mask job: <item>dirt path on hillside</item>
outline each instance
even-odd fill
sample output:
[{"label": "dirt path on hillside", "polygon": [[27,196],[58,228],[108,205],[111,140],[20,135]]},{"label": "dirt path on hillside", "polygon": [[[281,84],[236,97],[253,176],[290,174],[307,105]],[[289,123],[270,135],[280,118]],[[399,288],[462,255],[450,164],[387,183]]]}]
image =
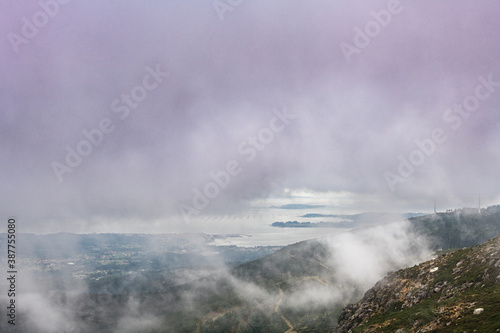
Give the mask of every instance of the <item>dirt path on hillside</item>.
[{"label": "dirt path on hillside", "polygon": [[324,281],[318,276],[305,276],[307,277],[303,277],[302,276],[301,281],[311,280],[315,280],[323,285],[327,285],[328,284]]},{"label": "dirt path on hillside", "polygon": [[[292,324],[283,314],[280,314],[280,316],[289,328],[285,333],[296,333]],[[274,312],[279,314],[279,310],[284,294],[281,288],[280,289],[280,297],[278,301],[275,306]]]},{"label": "dirt path on hillside", "polygon": [[279,308],[283,298],[283,294],[284,295],[282,290],[281,289],[280,287],[280,297],[275,307],[274,311],[276,314],[279,310]]},{"label": "dirt path on hillside", "polygon": [[295,256],[297,255],[292,254],[289,252],[287,252],[289,257],[302,260],[306,260],[314,263],[319,265],[328,270],[330,271],[334,270],[330,267],[329,267],[317,260],[309,258],[302,258]]},{"label": "dirt path on hillside", "polygon": [[281,316],[282,320],[286,323],[289,328],[290,329],[284,332],[286,333],[297,333],[294,329],[293,325],[291,323],[287,318],[282,315]]}]

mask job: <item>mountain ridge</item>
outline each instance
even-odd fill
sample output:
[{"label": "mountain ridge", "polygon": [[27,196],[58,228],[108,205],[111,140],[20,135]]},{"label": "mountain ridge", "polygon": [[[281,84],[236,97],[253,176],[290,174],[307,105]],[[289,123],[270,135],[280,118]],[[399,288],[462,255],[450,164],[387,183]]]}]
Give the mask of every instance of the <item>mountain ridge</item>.
[{"label": "mountain ridge", "polygon": [[339,325],[334,331],[335,333],[360,332],[396,332],[400,333],[429,332],[493,332],[500,331],[500,235],[480,245],[461,249],[411,267],[390,273],[367,291],[359,302],[346,306],[339,317]]}]

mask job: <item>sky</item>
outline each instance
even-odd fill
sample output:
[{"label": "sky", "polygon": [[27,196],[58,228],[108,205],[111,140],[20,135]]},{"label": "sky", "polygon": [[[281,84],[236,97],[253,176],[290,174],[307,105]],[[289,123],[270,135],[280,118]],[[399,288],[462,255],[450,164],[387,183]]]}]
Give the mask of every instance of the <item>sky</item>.
[{"label": "sky", "polygon": [[3,3],[0,18],[0,210],[5,219],[14,215],[20,223],[18,232],[208,232],[219,231],[235,232],[244,227],[223,216],[238,216],[252,209],[292,203],[320,204],[330,207],[332,212],[393,211],[431,211],[434,198],[441,210],[476,205],[479,193],[484,205],[500,203],[500,112],[500,41],[498,16],[500,3],[492,0],[396,1],[262,1],[96,1],[41,0]]}]

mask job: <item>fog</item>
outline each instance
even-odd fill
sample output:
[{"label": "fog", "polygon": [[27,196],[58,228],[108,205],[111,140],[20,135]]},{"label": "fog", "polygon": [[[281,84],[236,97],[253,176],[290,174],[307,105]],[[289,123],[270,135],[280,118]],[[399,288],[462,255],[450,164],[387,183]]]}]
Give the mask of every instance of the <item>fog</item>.
[{"label": "fog", "polygon": [[[182,318],[203,318],[202,322],[220,317],[224,314],[233,311],[241,316],[246,310],[255,315],[282,315],[290,311],[311,311],[345,306],[359,297],[377,281],[390,271],[410,266],[430,258],[431,253],[426,237],[416,232],[408,221],[399,221],[345,232],[320,238],[316,241],[305,243],[299,252],[292,250],[283,254],[287,258],[302,256],[301,252],[313,251],[313,255],[302,259],[321,266],[300,277],[281,269],[279,256],[257,269],[269,276],[282,276],[289,286],[270,289],[262,284],[257,275],[250,280],[232,270],[216,258],[206,264],[216,268],[212,270],[199,269],[196,275],[187,280],[184,276],[176,278],[173,288],[162,289],[161,284],[153,285],[154,280],[132,275],[125,279],[122,289],[117,289],[110,280],[96,296],[83,280],[76,279],[63,271],[48,274],[24,269],[18,280],[18,327],[20,332],[87,332],[95,330],[98,325],[108,325],[112,332],[165,331],[174,332],[165,316],[173,315]],[[234,299],[226,295],[232,295],[239,301],[232,306],[226,303],[221,310],[207,312],[205,305],[208,300],[223,296],[224,302],[229,302]],[[144,285],[150,285],[153,290],[158,287],[161,292],[144,293]],[[324,253],[317,250],[318,243],[326,249]],[[300,264],[300,260],[293,265]]]},{"label": "fog", "polygon": [[[231,222],[206,223],[203,217],[242,213],[256,201],[305,190],[315,193],[316,202],[333,193],[330,206],[342,198],[359,212],[377,201],[377,211],[431,210],[434,197],[449,208],[476,205],[478,192],[482,194],[485,204],[498,202],[499,185],[490,181],[498,176],[498,84],[499,80],[497,1],[446,0],[435,3],[416,1],[357,1],[349,4],[337,2],[257,1],[243,2],[222,14],[211,1],[179,1],[107,4],[96,1],[60,1],[45,22],[41,4],[22,2],[3,4],[0,35],[5,36],[0,53],[1,164],[2,182],[0,209],[23,220],[23,231],[45,233],[64,231],[91,232],[129,231],[138,232],[166,232],[231,227]],[[196,199],[197,190],[208,200]],[[219,175],[219,186],[211,175]],[[229,181],[220,174],[228,171]]]},{"label": "fog", "polygon": [[[0,209],[3,221],[15,216],[17,233],[136,233],[147,234],[190,233],[255,235],[254,245],[282,245],[317,237],[322,231],[275,230],[269,225],[276,221],[320,221],[303,217],[307,213],[335,214],[432,212],[465,207],[500,203],[500,121],[500,39],[497,1],[445,0],[437,2],[402,0],[311,1],[219,0],[122,2],[43,0],[4,2],[0,5],[0,77]],[[19,317],[26,332],[93,331],[98,323],[117,333],[170,328],[164,313],[202,315],[203,293],[216,293],[253,305],[249,318],[259,311],[271,313],[340,305],[355,298],[390,271],[428,258],[428,240],[415,234],[407,222],[375,221],[377,225],[353,231],[325,231],[319,241],[327,250],[320,265],[313,256],[303,262],[320,270],[300,279],[266,265],[267,273],[288,277],[290,285],[272,288],[239,276],[219,258],[207,263],[208,269],[174,277],[176,292],[142,293],[134,287],[149,283],[143,275],[130,276],[119,297],[111,285],[97,296],[89,294],[89,285],[65,273],[58,276],[25,270],[19,260]],[[71,240],[56,245],[47,237],[55,256],[80,251]],[[281,206],[310,205],[307,209],[279,212]],[[35,249],[21,238],[16,246],[27,253]],[[2,278],[1,302],[6,302],[6,280]],[[207,246],[200,240],[199,251]]]}]

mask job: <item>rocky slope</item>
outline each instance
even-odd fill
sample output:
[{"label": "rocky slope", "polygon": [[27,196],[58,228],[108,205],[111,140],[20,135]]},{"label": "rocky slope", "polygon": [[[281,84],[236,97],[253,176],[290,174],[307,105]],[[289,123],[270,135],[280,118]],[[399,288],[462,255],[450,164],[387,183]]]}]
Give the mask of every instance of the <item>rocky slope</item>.
[{"label": "rocky slope", "polygon": [[366,292],[362,300],[345,308],[339,318],[339,325],[334,332],[340,333],[349,332],[395,332],[399,333],[414,332],[500,332],[500,235],[481,245],[460,250],[440,256],[433,260],[389,274],[372,288]]}]

